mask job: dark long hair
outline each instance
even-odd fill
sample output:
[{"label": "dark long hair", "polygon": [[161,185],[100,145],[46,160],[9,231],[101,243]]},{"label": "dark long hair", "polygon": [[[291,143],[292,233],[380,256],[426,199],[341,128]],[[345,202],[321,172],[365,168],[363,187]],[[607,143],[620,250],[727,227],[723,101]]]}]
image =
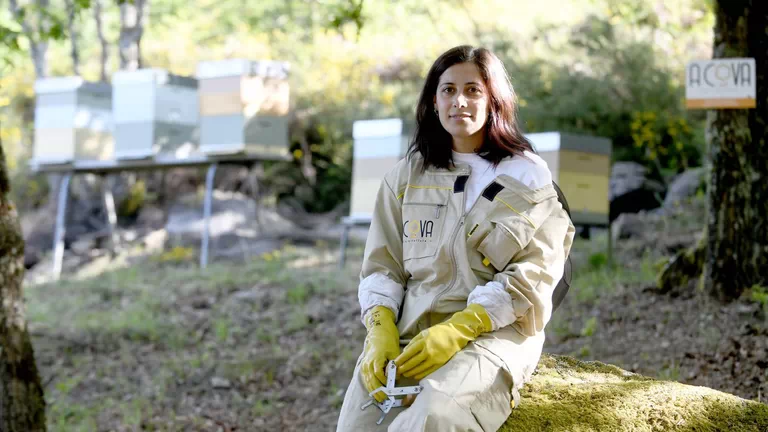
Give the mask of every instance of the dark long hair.
[{"label": "dark long hair", "polygon": [[477,66],[489,94],[489,111],[484,128],[484,141],[477,153],[495,166],[505,157],[513,155],[522,155],[525,150],[536,152],[518,127],[517,106],[517,98],[504,66],[497,56],[485,48],[463,45],[448,50],[437,59],[429,70],[416,110],[416,125],[413,139],[408,152],[410,156],[420,153],[424,158],[423,169],[431,167],[448,168],[452,165],[452,137],[443,127],[434,111],[433,98],[436,94],[440,77],[447,69],[456,64],[471,62]]}]

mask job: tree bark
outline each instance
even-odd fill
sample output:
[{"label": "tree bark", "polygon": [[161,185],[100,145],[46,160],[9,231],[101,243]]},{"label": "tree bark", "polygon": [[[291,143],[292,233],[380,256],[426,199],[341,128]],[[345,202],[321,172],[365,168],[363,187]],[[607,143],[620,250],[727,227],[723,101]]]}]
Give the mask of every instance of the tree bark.
[{"label": "tree bark", "polygon": [[73,71],[75,75],[80,76],[80,60],[78,42],[78,35],[75,22],[77,10],[74,0],[65,0],[65,4],[67,16],[67,22],[70,39],[70,52],[73,65]]},{"label": "tree bark", "polygon": [[121,23],[119,39],[120,67],[121,70],[135,70],[142,67],[142,63],[140,45],[146,18],[148,14],[149,0],[135,0],[132,2],[124,2],[120,7],[120,15]]},{"label": "tree bark", "polygon": [[745,290],[755,285],[768,286],[768,153],[766,121],[768,121],[768,33],[768,3],[764,0],[718,0],[715,4],[716,23],[714,31],[713,58],[750,57],[756,60],[756,109],[711,110],[707,116],[707,137],[711,167],[708,195],[707,251],[704,267],[704,287],[718,299],[727,300],[738,298]]},{"label": "tree bark", "polygon": [[97,37],[98,37],[101,49],[100,64],[100,80],[103,82],[108,82],[107,69],[107,64],[109,56],[109,45],[103,31],[102,10],[102,0],[93,0],[93,11],[96,27]]},{"label": "tree bark", "polygon": [[9,198],[10,186],[3,149],[0,141],[0,432],[33,432],[46,430],[44,395],[25,318],[25,309],[22,288],[24,272],[24,242],[16,209]]}]

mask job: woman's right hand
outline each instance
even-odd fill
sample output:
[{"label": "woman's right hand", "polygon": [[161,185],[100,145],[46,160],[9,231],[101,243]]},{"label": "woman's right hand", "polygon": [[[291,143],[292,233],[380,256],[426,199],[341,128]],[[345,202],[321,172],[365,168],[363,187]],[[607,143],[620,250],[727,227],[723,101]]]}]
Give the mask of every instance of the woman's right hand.
[{"label": "woman's right hand", "polygon": [[[399,335],[395,320],[394,312],[385,306],[376,306],[367,313],[365,321],[368,332],[364,344],[364,354],[360,368],[360,372],[365,386],[369,392],[386,385],[386,376],[385,369],[388,361],[393,360],[400,354]],[[383,402],[387,397],[382,391],[373,395],[379,403]]]}]

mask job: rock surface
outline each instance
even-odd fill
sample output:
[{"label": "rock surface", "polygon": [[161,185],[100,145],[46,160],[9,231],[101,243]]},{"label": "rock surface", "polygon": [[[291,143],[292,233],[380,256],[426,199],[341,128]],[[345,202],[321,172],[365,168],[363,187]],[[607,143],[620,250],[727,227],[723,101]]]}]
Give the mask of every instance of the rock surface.
[{"label": "rock surface", "polygon": [[762,432],[768,430],[768,405],[749,400],[708,388],[653,379],[598,362],[582,362],[566,356],[553,356],[544,354],[533,378],[521,391],[522,402],[499,431],[503,432],[527,431],[604,431],[608,432],[633,431],[747,431]]},{"label": "rock surface", "polygon": [[610,203],[609,220],[612,222],[624,213],[635,213],[660,207],[666,192],[664,185],[657,181],[648,179],[646,167],[634,162],[616,162],[612,166],[609,188],[609,199]]}]

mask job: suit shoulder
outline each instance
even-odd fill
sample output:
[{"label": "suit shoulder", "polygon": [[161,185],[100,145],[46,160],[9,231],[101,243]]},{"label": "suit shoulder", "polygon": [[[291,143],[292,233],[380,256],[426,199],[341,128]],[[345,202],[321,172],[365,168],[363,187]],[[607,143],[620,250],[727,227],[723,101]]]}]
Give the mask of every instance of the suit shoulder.
[{"label": "suit shoulder", "polygon": [[402,189],[407,185],[409,180],[414,174],[420,172],[422,165],[422,160],[421,155],[417,155],[413,156],[406,156],[401,159],[389,170],[385,176],[386,181],[388,182],[393,189]]}]

